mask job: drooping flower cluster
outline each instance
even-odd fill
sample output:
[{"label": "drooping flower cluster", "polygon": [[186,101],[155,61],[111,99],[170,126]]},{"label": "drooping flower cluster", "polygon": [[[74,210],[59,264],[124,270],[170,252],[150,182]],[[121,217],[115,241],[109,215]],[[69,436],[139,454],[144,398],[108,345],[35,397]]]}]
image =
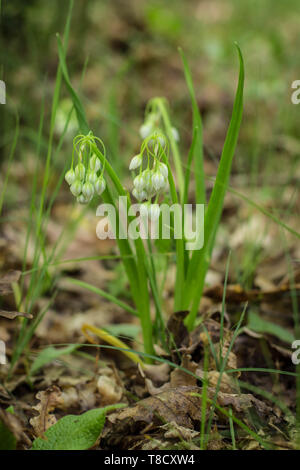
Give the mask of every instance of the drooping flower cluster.
[{"label": "drooping flower cluster", "polygon": [[[150,200],[151,198],[168,189],[168,168],[167,164],[161,161],[162,157],[167,158],[168,150],[168,143],[166,138],[161,131],[155,131],[143,141],[140,154],[133,157],[128,168],[131,170],[135,170],[139,169],[139,173],[135,177],[133,182],[134,186],[132,193],[135,198],[139,201]],[[143,155],[147,156],[147,166],[143,171]]]},{"label": "drooping flower cluster", "polygon": [[[104,178],[104,169],[99,158],[94,151],[96,148],[95,139],[99,141],[105,151],[102,141],[101,141],[90,134],[87,136],[77,136],[74,140],[72,162],[71,169],[66,173],[65,178],[70,187],[70,191],[77,199],[80,204],[86,204],[90,202],[95,194],[101,195],[106,188],[106,182]],[[77,154],[78,158],[78,162],[74,169],[74,154]],[[101,155],[103,154],[99,151]]]},{"label": "drooping flower cluster", "polygon": [[[146,111],[145,121],[140,128],[140,135],[142,139],[146,139],[148,137],[154,132],[159,130],[161,122],[162,117],[160,108],[158,105],[158,101],[161,98],[155,98],[149,101]],[[179,134],[178,130],[174,127],[171,128],[174,140],[177,142],[179,141]]]}]

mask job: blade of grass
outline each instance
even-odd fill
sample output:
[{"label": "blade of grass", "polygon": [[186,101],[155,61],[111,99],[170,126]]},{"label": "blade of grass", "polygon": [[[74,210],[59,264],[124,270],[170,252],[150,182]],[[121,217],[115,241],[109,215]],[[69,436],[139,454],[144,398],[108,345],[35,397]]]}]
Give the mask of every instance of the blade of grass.
[{"label": "blade of grass", "polygon": [[193,150],[193,157],[195,156],[194,162],[195,166],[195,173],[196,179],[195,183],[196,189],[196,204],[205,204],[206,200],[205,189],[204,168],[203,159],[204,161],[203,152],[203,130],[202,121],[197,102],[191,74],[186,58],[181,48],[179,48],[179,53],[180,53],[184,68],[185,79],[188,87],[192,104],[193,116],[193,130],[197,127],[198,131],[196,137],[195,146]]},{"label": "blade of grass", "polygon": [[127,304],[123,302],[111,294],[108,293],[97,287],[83,281],[81,281],[77,279],[69,277],[65,279],[68,281],[72,284],[86,289],[112,302],[130,313],[135,316],[139,316],[138,312],[130,306]]}]

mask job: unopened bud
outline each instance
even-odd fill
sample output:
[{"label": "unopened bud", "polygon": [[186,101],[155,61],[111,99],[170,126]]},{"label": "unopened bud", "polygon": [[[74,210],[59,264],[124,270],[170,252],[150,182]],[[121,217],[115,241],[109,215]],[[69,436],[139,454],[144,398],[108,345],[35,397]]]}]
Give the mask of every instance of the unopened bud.
[{"label": "unopened bud", "polygon": [[70,169],[65,175],[65,179],[66,181],[69,185],[73,184],[76,178],[76,176],[74,170]]},{"label": "unopened bud", "polygon": [[98,195],[101,195],[104,191],[106,188],[106,183],[103,177],[99,176],[101,177],[96,181],[95,186],[95,190]]},{"label": "unopened bud", "polygon": [[85,166],[81,163],[79,163],[75,168],[75,175],[79,180],[83,180],[85,176]]},{"label": "unopened bud", "polygon": [[139,155],[134,156],[131,160],[129,167],[129,170],[134,170],[140,167],[142,163],[142,157],[139,153]]},{"label": "unopened bud", "polygon": [[92,198],[94,194],[94,187],[92,183],[88,182],[85,182],[82,188],[82,194],[87,198]]},{"label": "unopened bud", "polygon": [[163,175],[158,171],[156,171],[153,176],[152,179],[153,187],[154,187],[156,191],[158,191],[164,187],[165,183],[165,179]]},{"label": "unopened bud", "polygon": [[90,198],[88,198],[82,194],[77,197],[77,202],[81,204],[88,204],[90,202]]},{"label": "unopened bud", "polygon": [[94,185],[98,178],[97,173],[92,171],[89,171],[87,175],[87,181],[93,184]]},{"label": "unopened bud", "polygon": [[77,180],[76,179],[72,185],[71,185],[70,189],[71,193],[75,196],[79,196],[81,192],[82,188],[82,184],[81,181]]},{"label": "unopened bud", "polygon": [[89,162],[90,169],[93,171],[98,172],[101,167],[101,163],[99,158],[94,154],[93,154]]}]

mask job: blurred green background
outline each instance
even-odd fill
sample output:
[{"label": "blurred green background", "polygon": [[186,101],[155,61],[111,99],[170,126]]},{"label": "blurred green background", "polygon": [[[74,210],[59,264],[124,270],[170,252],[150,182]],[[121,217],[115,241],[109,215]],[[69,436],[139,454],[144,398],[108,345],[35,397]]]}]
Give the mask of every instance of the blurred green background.
[{"label": "blurred green background", "polygon": [[[291,82],[300,78],[299,35],[300,5],[297,0],[185,0],[101,0],[75,0],[67,58],[72,83],[83,99],[92,130],[105,141],[109,155],[119,164],[120,171],[137,149],[140,142],[138,132],[148,99],[154,96],[166,96],[169,100],[173,122],[180,132],[182,148],[187,152],[191,137],[191,108],[177,47],[182,46],[189,61],[204,122],[205,159],[213,164],[206,167],[207,173],[214,173],[214,162],[219,158],[231,112],[238,72],[237,56],[233,41],[238,41],[243,52],[246,66],[245,111],[234,171],[246,175],[246,184],[251,183],[247,175],[263,176],[263,184],[279,183],[282,172],[288,179],[293,178],[300,151],[298,127],[300,108],[291,104]],[[1,1],[1,58],[0,78],[5,80],[7,87],[7,106],[1,106],[1,158],[7,156],[13,132],[16,111],[20,119],[20,137],[16,157],[27,160],[34,151],[42,105],[45,110],[43,134],[46,143],[55,77],[58,61],[56,33],[62,34],[69,4],[68,0],[26,0]],[[56,137],[58,140],[70,104],[65,86],[62,88],[67,100],[62,99],[56,125]],[[69,146],[67,140],[56,163],[66,159]],[[70,140],[76,133],[76,121],[69,132]]]}]

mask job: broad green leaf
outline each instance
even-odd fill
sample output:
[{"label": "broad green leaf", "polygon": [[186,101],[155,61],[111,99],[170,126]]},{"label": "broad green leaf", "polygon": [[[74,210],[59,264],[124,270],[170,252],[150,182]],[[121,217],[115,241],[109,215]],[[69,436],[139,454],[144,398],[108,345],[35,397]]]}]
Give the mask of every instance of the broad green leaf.
[{"label": "broad green leaf", "polygon": [[264,333],[269,334],[275,336],[284,342],[291,344],[295,339],[294,335],[284,328],[262,318],[256,313],[252,311],[248,315],[248,322],[247,327],[252,330],[258,333]]},{"label": "broad green leaf", "polygon": [[76,345],[72,345],[59,349],[51,346],[47,348],[46,348],[39,354],[38,355],[31,366],[29,374],[33,375],[41,368],[45,365],[49,363],[63,355],[71,354],[72,352],[78,348],[78,346]]},{"label": "broad green leaf", "polygon": [[92,409],[78,416],[74,415],[68,415],[62,418],[45,432],[45,439],[39,438],[35,439],[33,443],[32,450],[85,450],[90,448],[94,445],[102,430],[105,422],[106,413],[109,411],[126,406],[121,404],[116,404],[104,408]]}]

